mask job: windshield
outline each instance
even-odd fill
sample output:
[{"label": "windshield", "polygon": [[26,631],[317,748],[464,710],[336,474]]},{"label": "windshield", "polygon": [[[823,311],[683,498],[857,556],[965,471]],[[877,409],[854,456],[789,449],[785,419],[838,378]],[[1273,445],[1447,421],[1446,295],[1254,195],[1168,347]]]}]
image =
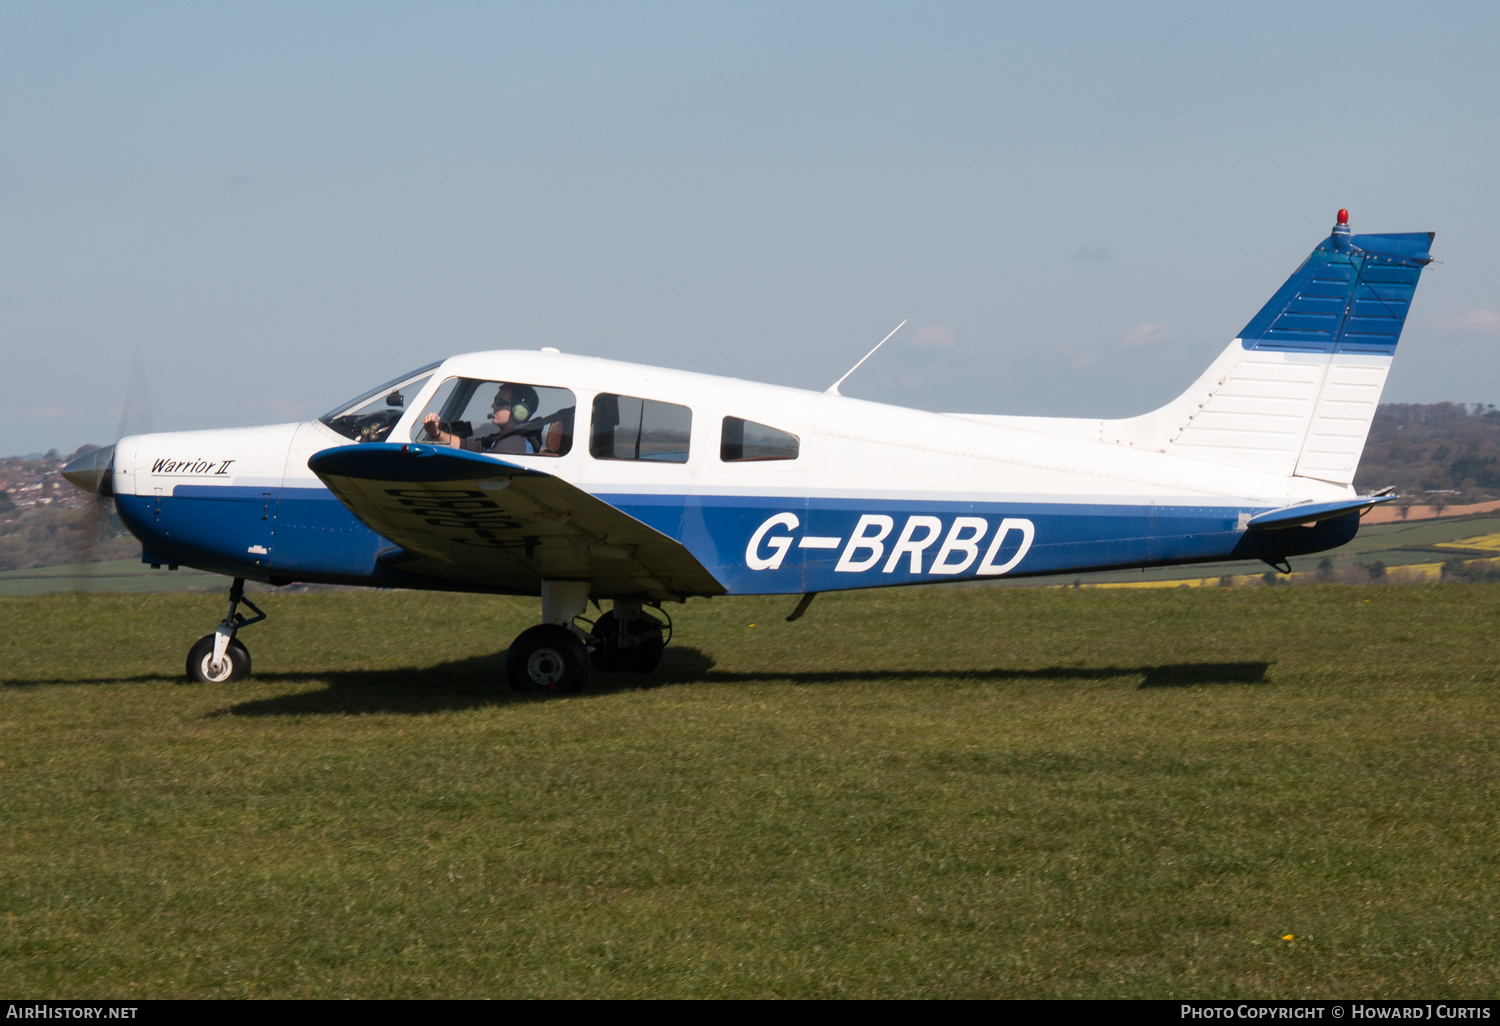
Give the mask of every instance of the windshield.
[{"label": "windshield", "polygon": [[405,412],[407,404],[415,397],[429,379],[433,370],[440,365],[438,361],[387,382],[319,418],[322,423],[345,437],[358,442],[383,442]]}]

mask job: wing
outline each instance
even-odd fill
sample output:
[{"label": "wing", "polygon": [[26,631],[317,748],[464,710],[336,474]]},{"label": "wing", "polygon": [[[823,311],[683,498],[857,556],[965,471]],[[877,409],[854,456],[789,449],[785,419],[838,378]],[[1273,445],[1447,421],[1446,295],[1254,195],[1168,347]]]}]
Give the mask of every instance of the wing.
[{"label": "wing", "polygon": [[590,579],[595,597],[646,597],[660,600],[725,593],[725,589],[682,544],[558,477],[491,456],[451,448],[412,444],[375,443],[335,447],[313,455],[307,465],[357,518],[402,549],[382,555],[378,562],[393,569],[524,593],[537,593],[542,579]]}]

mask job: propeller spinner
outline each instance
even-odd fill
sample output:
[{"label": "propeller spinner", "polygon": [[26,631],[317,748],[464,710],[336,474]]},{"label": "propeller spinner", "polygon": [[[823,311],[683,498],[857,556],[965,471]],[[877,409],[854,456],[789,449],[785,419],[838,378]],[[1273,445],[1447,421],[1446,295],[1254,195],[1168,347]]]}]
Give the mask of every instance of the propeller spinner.
[{"label": "propeller spinner", "polygon": [[80,489],[101,496],[113,496],[112,486],[114,445],[108,445],[82,454],[67,464],[61,471],[61,476]]}]

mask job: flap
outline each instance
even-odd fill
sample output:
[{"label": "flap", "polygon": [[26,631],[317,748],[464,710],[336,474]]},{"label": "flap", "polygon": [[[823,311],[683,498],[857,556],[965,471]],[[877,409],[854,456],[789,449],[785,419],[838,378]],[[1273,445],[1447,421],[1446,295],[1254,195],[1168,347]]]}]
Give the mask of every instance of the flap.
[{"label": "flap", "polygon": [[1382,496],[1363,496],[1352,499],[1316,503],[1306,502],[1259,514],[1249,519],[1247,527],[1251,529],[1266,529],[1287,528],[1331,518],[1362,510],[1383,503],[1395,500],[1398,496],[1393,494]]},{"label": "flap", "polygon": [[542,579],[590,580],[594,597],[669,599],[725,593],[725,589],[682,544],[558,477],[483,454],[430,445],[371,443],[325,449],[309,458],[308,465],[344,505],[373,530],[402,547],[381,557],[382,566],[521,593],[537,594]]}]

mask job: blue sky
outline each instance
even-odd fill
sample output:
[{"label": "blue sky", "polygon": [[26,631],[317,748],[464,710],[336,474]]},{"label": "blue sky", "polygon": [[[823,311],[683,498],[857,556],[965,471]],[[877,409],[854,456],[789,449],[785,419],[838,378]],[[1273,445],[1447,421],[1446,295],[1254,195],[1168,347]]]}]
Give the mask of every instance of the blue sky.
[{"label": "blue sky", "polygon": [[0,7],[0,357],[11,400],[0,413],[0,453],[63,449],[115,436],[133,366],[145,371],[157,430],[228,426],[308,418],[408,368],[460,351],[539,346],[823,389],[904,317],[912,323],[843,386],[845,394],[939,410],[1117,416],[1146,411],[1178,393],[1239,330],[1348,206],[1356,232],[1434,230],[1439,234],[1385,394],[1386,401],[1500,401],[1500,254],[1485,240],[1497,225],[1500,7],[1476,4],[709,4],[7,4]]}]

